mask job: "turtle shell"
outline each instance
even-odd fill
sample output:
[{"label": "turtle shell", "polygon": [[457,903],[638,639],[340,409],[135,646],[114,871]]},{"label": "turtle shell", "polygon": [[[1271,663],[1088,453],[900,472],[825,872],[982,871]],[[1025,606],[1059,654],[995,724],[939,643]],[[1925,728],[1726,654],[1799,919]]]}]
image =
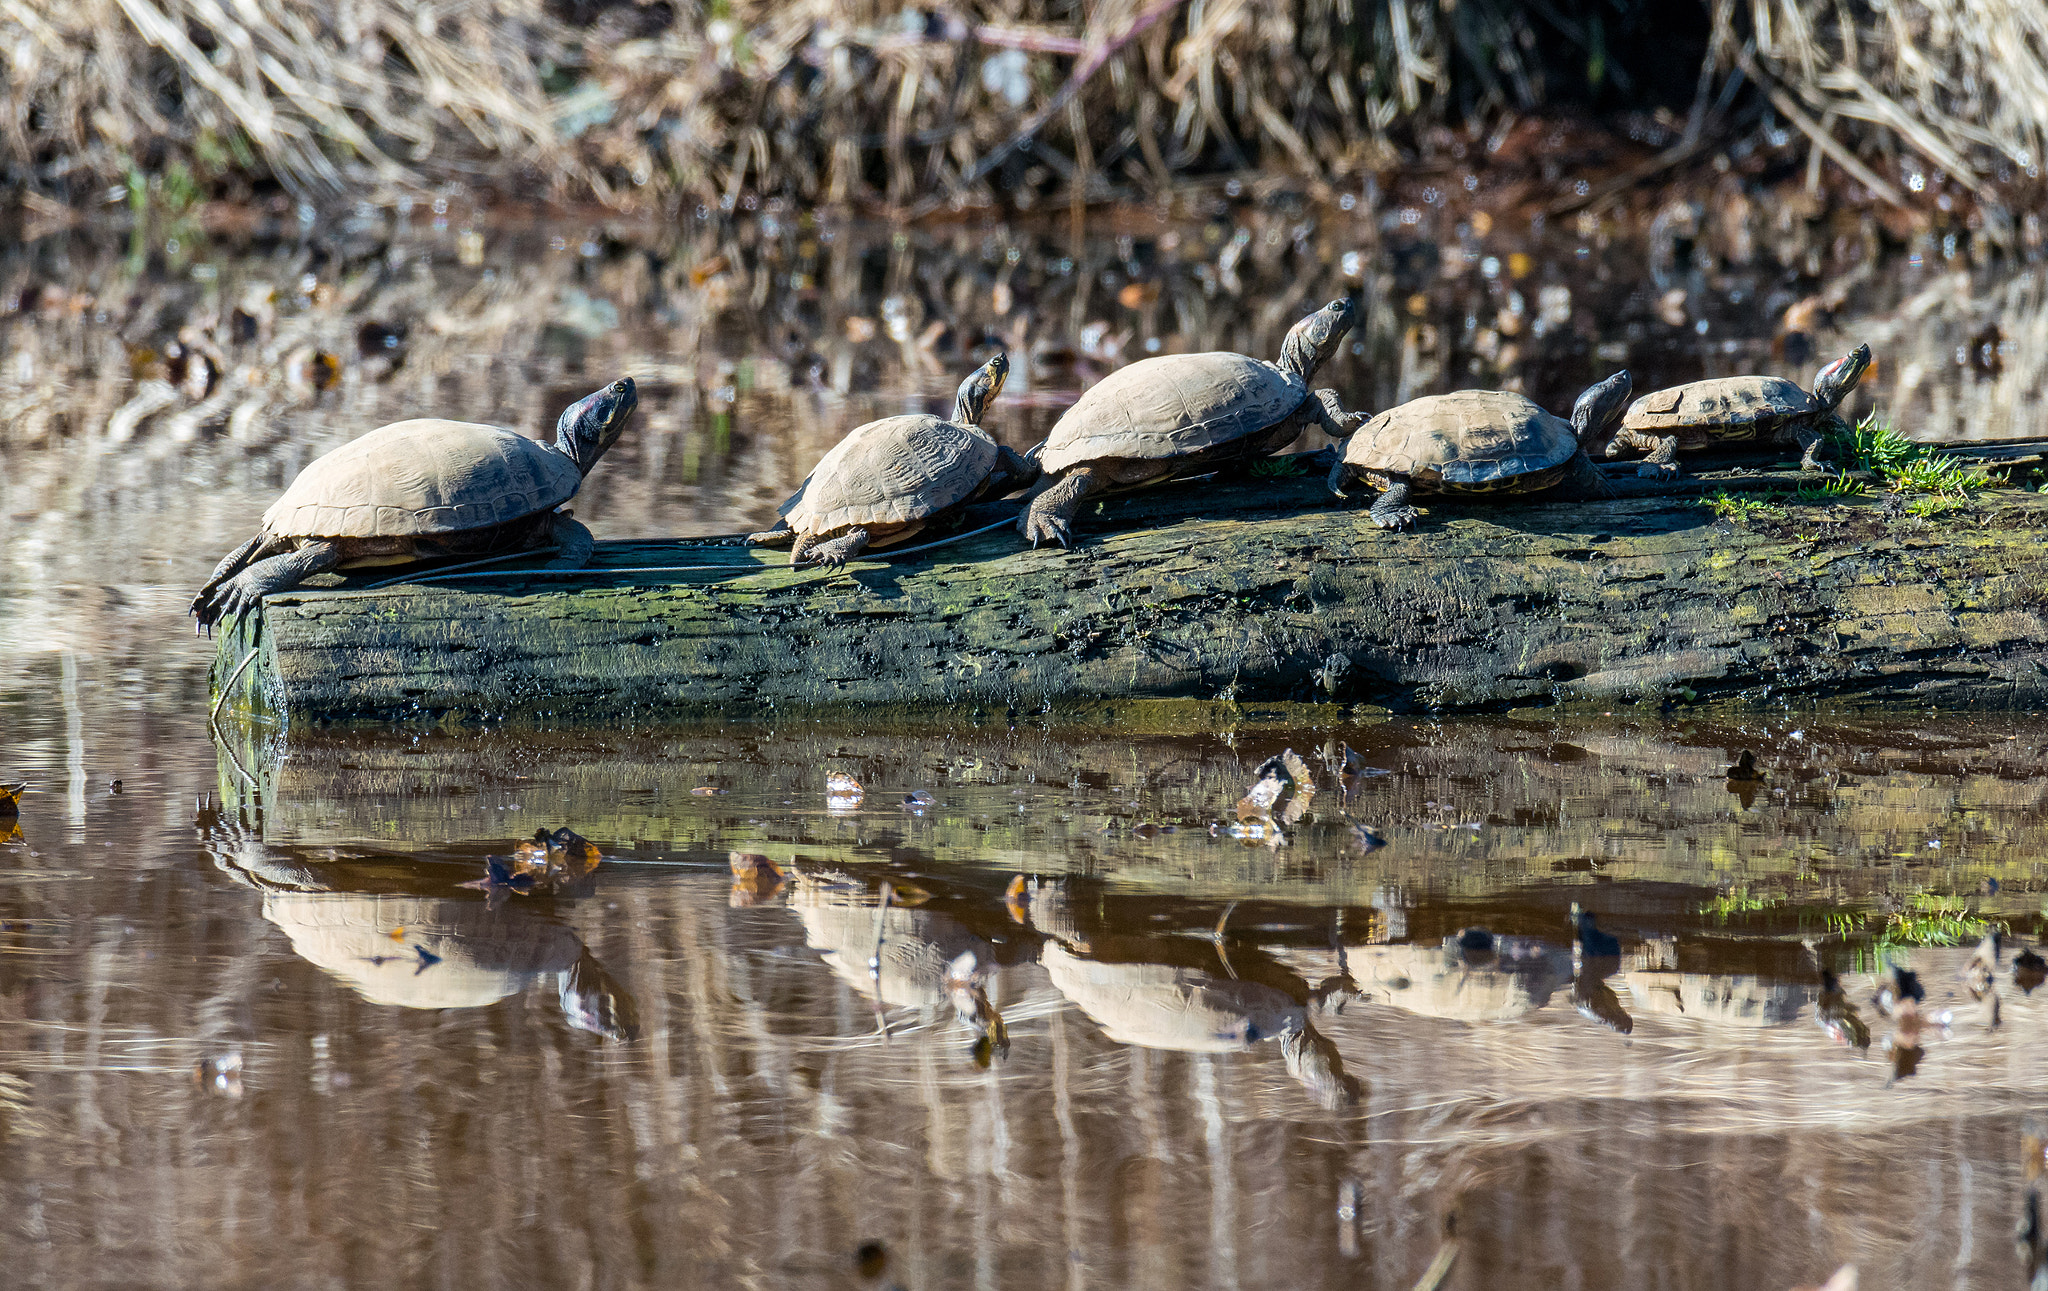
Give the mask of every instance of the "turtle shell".
[{"label": "turtle shell", "polygon": [[1276,987],[1167,963],[1113,963],[1082,958],[1054,941],[1041,948],[1042,964],[1055,987],[1118,1042],[1152,1048],[1201,1053],[1233,1052],[1301,1028],[1303,1007]]},{"label": "turtle shell", "polygon": [[1229,351],[1148,358],[1112,373],[1083,394],[1054,427],[1039,458],[1044,472],[1053,474],[1085,462],[1110,459],[1163,460],[1215,447],[1274,427],[1297,411],[1310,394],[1305,380],[1272,364]]},{"label": "turtle shell", "polygon": [[985,433],[926,414],[887,417],[855,428],[821,459],[806,482],[780,510],[793,530],[818,534],[853,525],[898,524],[924,519],[971,498],[985,484],[998,461],[999,448]]},{"label": "turtle shell", "polygon": [[[486,1006],[523,990],[539,977],[571,969],[584,949],[580,939],[565,926],[530,916],[509,918],[480,901],[458,901],[409,895],[279,891],[265,893],[262,914],[286,933],[295,953],[349,985],[372,1003],[424,1009]],[[425,973],[411,946],[428,945],[439,960]]]},{"label": "turtle shell", "polygon": [[1747,439],[1789,418],[1812,413],[1819,407],[1811,395],[1793,382],[1777,377],[1740,376],[1700,381],[1647,393],[1632,402],[1621,423],[1626,430],[1645,432],[1693,430],[1715,439]]},{"label": "turtle shell", "polygon": [[1418,487],[1457,491],[1518,491],[1548,486],[1556,473],[1580,451],[1571,423],[1546,411],[1519,394],[1491,391],[1461,391],[1417,399],[1380,413],[1353,434],[1345,448],[1344,462],[1364,472],[1405,475]]},{"label": "turtle shell", "polygon": [[414,419],[383,426],[326,454],[306,467],[264,515],[264,530],[280,537],[389,537],[460,532],[494,526],[551,509],[570,499],[579,490],[583,476],[569,455],[512,431],[487,425],[436,419]]}]

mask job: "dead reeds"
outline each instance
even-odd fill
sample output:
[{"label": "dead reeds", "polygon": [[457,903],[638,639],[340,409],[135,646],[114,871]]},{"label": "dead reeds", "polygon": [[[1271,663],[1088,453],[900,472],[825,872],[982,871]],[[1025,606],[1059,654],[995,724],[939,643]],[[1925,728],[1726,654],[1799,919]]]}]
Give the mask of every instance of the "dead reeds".
[{"label": "dead reeds", "polygon": [[[29,0],[0,7],[11,62],[0,80],[0,132],[16,180],[34,191],[79,199],[110,182],[182,164],[208,186],[275,180],[301,196],[369,196],[460,184],[520,197],[592,195],[618,207],[656,202],[733,209],[755,194],[928,211],[951,205],[1080,203],[1155,193],[1188,177],[1260,171],[1331,185],[1395,165],[1438,123],[1479,128],[1563,102],[1654,105],[1674,95],[1631,62],[1670,5],[1519,4],[1511,0],[1084,0],[967,0],[945,9],[904,7],[898,0],[717,0],[706,7],[540,0],[265,0]],[[2036,176],[2048,133],[2048,11],[2024,0],[1904,0],[1880,7],[1826,0],[1686,0],[1701,5],[1698,89],[1683,142],[1694,147],[1738,90],[1811,139],[1814,174],[1829,159],[1887,200],[1913,188],[1900,156],[1978,193],[1995,177]]]}]

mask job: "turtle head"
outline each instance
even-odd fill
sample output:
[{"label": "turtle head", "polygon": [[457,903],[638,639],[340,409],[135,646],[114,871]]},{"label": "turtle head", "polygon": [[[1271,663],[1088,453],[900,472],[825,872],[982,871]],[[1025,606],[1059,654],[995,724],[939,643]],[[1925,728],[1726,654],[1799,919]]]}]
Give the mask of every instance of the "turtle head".
[{"label": "turtle head", "polygon": [[1816,376],[1812,393],[1824,412],[1832,412],[1856,386],[1872,361],[1872,352],[1867,344],[1861,344],[1847,355],[1823,367]]},{"label": "turtle head", "polygon": [[1001,390],[1006,380],[1010,365],[1006,353],[998,352],[964,380],[958,389],[952,421],[956,425],[978,426],[987,409]]},{"label": "turtle head", "polygon": [[1321,365],[1336,353],[1338,345],[1354,326],[1357,310],[1348,298],[1338,298],[1297,323],[1288,333],[1283,343],[1279,366],[1307,380],[1312,378]]},{"label": "turtle head", "polygon": [[634,381],[626,376],[570,405],[558,419],[555,447],[570,456],[586,476],[606,450],[615,442],[637,405],[637,389]]},{"label": "turtle head", "polygon": [[1582,446],[1592,442],[1605,433],[1609,427],[1621,414],[1632,392],[1632,376],[1625,368],[1587,389],[1576,401],[1571,418],[1575,436]]}]

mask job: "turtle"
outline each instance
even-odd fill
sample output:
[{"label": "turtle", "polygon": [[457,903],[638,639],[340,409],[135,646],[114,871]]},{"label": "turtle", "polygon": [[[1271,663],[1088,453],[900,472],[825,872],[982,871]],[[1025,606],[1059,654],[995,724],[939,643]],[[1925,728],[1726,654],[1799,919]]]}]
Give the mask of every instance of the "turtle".
[{"label": "turtle", "polygon": [[586,475],[618,437],[638,403],[635,382],[624,377],[572,404],[560,416],[552,445],[497,426],[434,418],[402,420],[371,431],[311,462],[264,514],[261,531],[221,561],[188,607],[201,630],[248,612],[268,594],[288,589],[327,569],[403,563],[439,555],[485,555],[555,545],[559,553],[547,568],[581,568],[594,549],[591,533],[560,506],[577,493]]},{"label": "turtle", "polygon": [[1597,497],[1609,491],[1582,446],[1605,431],[1629,396],[1632,378],[1625,369],[1588,388],[1577,400],[1569,423],[1517,393],[1470,390],[1420,398],[1379,413],[1351,436],[1326,481],[1332,493],[1344,498],[1344,485],[1357,478],[1382,492],[1368,514],[1381,528],[1411,529],[1419,513],[1408,504],[1411,493],[1526,493],[1568,481]]},{"label": "turtle", "polygon": [[1818,370],[1811,394],[1786,379],[1753,375],[1710,379],[1657,390],[1641,396],[1628,408],[1618,430],[1604,448],[1610,459],[1625,449],[1647,450],[1638,472],[1643,476],[1678,475],[1676,454],[1725,441],[1768,440],[1801,449],[1800,470],[1823,470],[1815,455],[1837,406],[1856,386],[1873,359],[1868,344],[1859,344],[1853,351]]},{"label": "turtle", "polygon": [[1036,481],[1039,469],[1026,458],[989,437],[978,424],[1008,377],[1009,358],[998,352],[960,384],[950,420],[929,414],[898,415],[863,424],[850,432],[822,458],[795,494],[779,508],[782,518],[774,528],[748,536],[749,545],[780,546],[793,540],[790,564],[840,567],[868,548],[882,548],[904,542],[943,517],[979,500],[1004,496]]},{"label": "turtle", "polygon": [[1278,362],[1268,362],[1230,351],[1148,357],[1113,373],[1088,390],[1057,422],[1039,453],[1039,468],[1058,480],[1034,498],[1018,525],[1034,547],[1048,538],[1070,547],[1072,519],[1087,496],[1203,473],[1230,462],[1266,456],[1292,441],[1304,426],[1315,425],[1339,439],[1355,421],[1333,390],[1312,390],[1309,382],[1355,324],[1355,307],[1340,297],[1300,321],[1286,335]]}]

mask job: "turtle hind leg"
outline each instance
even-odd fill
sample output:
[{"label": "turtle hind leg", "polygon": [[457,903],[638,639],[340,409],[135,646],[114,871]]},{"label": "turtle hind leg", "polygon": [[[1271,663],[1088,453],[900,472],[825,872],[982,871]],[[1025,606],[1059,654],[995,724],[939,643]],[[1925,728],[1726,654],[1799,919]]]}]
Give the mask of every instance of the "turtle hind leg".
[{"label": "turtle hind leg", "polygon": [[555,515],[552,525],[552,535],[558,554],[542,567],[549,569],[580,569],[586,567],[594,552],[594,537],[589,529],[565,511]]},{"label": "turtle hind leg", "polygon": [[255,562],[212,590],[203,603],[195,603],[194,612],[203,626],[211,626],[223,619],[238,618],[257,607],[266,595],[294,587],[307,578],[335,567],[345,558],[340,544],[332,541],[311,541],[291,552]]},{"label": "turtle hind leg", "polygon": [[855,528],[829,541],[819,542],[814,534],[804,534],[792,550],[791,565],[814,565],[837,569],[856,557],[868,546],[869,532],[864,528]]},{"label": "turtle hind leg", "polygon": [[1104,487],[1091,468],[1081,467],[1067,473],[1054,484],[1036,497],[1018,522],[1019,529],[1035,548],[1044,540],[1057,540],[1063,548],[1071,547],[1073,518],[1081,503],[1090,494]]},{"label": "turtle hind leg", "polygon": [[1367,513],[1375,524],[1384,529],[1395,530],[1412,530],[1421,512],[1409,504],[1411,490],[1407,481],[1396,481],[1385,490]]},{"label": "turtle hind leg", "polygon": [[780,520],[769,530],[748,534],[741,545],[777,548],[790,546],[797,536],[794,530],[789,527],[786,521]]}]

